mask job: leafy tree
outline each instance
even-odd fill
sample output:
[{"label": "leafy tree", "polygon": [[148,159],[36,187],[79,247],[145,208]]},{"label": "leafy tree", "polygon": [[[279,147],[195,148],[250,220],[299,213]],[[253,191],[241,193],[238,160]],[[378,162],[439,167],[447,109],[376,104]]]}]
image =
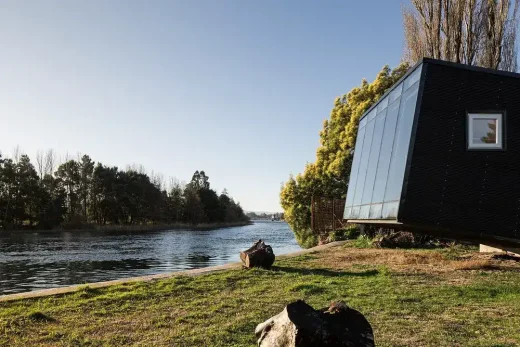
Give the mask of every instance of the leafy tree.
[{"label": "leafy tree", "polygon": [[80,167],[79,163],[73,160],[69,160],[58,167],[58,168],[55,174],[57,178],[59,178],[61,183],[65,188],[67,196],[67,201],[66,199],[68,214],[67,220],[72,223],[77,215],[78,216],[80,209],[79,191],[81,178]]},{"label": "leafy tree", "polygon": [[90,194],[92,178],[95,164],[88,155],[83,155],[79,164],[79,176],[80,174],[79,183],[79,198],[81,202],[83,220],[86,222],[88,221],[88,216],[87,211],[89,203]]},{"label": "leafy tree", "polygon": [[303,173],[292,176],[281,186],[280,201],[284,211],[284,218],[290,225],[299,243],[306,248],[316,245],[318,241],[316,236],[311,232],[311,200],[313,195],[335,198],[344,198],[346,194],[359,120],[363,113],[375,102],[396,82],[404,75],[409,68],[409,64],[403,63],[393,70],[386,66],[382,69],[372,83],[363,80],[360,86],[352,89],[349,93],[335,99],[330,118],[324,121],[323,128],[320,132],[320,145],[317,150],[315,162],[306,164]]},{"label": "leafy tree", "polygon": [[109,224],[142,224],[187,222],[191,224],[248,221],[239,204],[226,194],[220,196],[210,188],[209,178],[204,171],[196,171],[190,183],[184,187],[177,183],[173,184],[169,192],[163,189],[162,175],[157,174],[150,177],[142,170],[120,170],[116,167],[109,167],[99,163],[95,164],[89,156],[85,155],[78,161],[69,160],[58,167],[54,174],[52,169],[55,161],[53,152],[49,151],[45,158],[40,150],[37,159],[39,175],[27,156],[16,150],[16,160],[4,159],[0,154],[0,228],[7,229],[27,228],[80,227],[86,223],[93,222],[100,225]]}]

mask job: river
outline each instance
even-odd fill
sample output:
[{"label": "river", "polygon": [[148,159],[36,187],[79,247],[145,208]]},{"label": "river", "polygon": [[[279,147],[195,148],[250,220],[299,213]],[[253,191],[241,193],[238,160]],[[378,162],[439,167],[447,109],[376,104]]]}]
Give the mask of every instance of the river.
[{"label": "river", "polygon": [[78,284],[154,274],[198,268],[239,261],[239,252],[250,247],[254,241],[260,238],[272,246],[276,255],[289,253],[300,249],[291,231],[285,222],[260,221],[248,226],[203,231],[191,230],[174,230],[155,232],[106,233],[82,231],[70,232],[50,232],[40,233],[22,232],[0,233],[0,295]]}]

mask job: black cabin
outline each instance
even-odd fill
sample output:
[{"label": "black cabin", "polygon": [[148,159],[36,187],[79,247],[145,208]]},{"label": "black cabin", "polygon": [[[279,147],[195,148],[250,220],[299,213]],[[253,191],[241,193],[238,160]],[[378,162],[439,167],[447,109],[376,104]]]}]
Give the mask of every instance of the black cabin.
[{"label": "black cabin", "polygon": [[520,242],[520,74],[493,70],[425,58],[413,68],[364,114],[360,120],[344,214],[344,218],[354,223],[388,224],[412,231],[422,231],[448,237],[487,241],[492,244],[515,244]]}]

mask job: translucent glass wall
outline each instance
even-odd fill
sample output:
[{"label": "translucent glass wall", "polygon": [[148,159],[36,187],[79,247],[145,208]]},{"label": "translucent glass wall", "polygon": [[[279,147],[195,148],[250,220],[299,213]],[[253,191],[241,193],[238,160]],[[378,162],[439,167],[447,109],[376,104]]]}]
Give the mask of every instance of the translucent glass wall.
[{"label": "translucent glass wall", "polygon": [[361,119],[358,131],[344,214],[344,219],[396,219],[403,185],[405,169],[417,99],[420,76],[422,64],[403,81],[398,85]]}]

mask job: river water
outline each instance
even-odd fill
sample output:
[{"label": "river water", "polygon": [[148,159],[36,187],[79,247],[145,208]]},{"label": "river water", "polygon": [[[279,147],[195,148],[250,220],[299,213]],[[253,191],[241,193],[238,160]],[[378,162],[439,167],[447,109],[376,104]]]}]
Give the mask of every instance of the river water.
[{"label": "river water", "polygon": [[55,232],[47,233],[16,232],[0,234],[0,295],[78,284],[154,274],[205,267],[239,261],[239,252],[250,247],[254,241],[260,238],[272,246],[276,255],[289,253],[300,249],[291,231],[285,222],[258,221],[252,225],[206,231],[186,230],[175,230],[155,232],[106,233],[82,231],[78,232]]}]

